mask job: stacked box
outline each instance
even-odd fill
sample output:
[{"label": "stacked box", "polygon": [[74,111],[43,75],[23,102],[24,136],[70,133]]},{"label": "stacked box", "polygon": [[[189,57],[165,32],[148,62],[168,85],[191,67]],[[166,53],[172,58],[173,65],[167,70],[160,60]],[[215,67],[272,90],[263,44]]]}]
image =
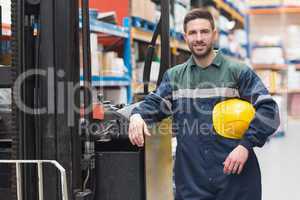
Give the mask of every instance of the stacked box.
[{"label": "stacked box", "polygon": [[[143,82],[143,78],[144,64],[146,63],[142,62],[138,62],[135,69],[134,70],[135,81],[141,83]],[[151,66],[150,81],[151,82],[156,82],[158,79],[159,71],[160,67],[160,63],[158,62],[153,61]]]},{"label": "stacked box", "polygon": [[291,25],[287,27],[287,31],[284,33],[286,34],[284,38],[286,38],[285,39],[286,49],[285,47],[286,58],[289,60],[300,60],[300,26],[298,25]]},{"label": "stacked box", "polygon": [[[98,43],[98,35],[95,33],[91,33],[90,36],[90,41],[91,59],[91,70],[92,76],[99,76],[100,74],[100,69],[102,53],[100,50],[103,48],[101,44],[100,46]],[[82,37],[80,37],[80,42],[79,40],[80,48],[80,74],[83,75],[83,67],[86,67],[84,66],[83,65],[83,54],[82,41]]]},{"label": "stacked box", "polygon": [[298,0],[282,0],[283,7],[284,6],[300,6],[300,1]]},{"label": "stacked box", "polygon": [[93,51],[91,53],[91,70],[92,76],[99,76],[100,74],[100,65],[98,57],[101,52]]},{"label": "stacked box", "polygon": [[300,72],[298,71],[296,71],[295,65],[289,65],[288,68],[287,72],[288,82],[288,88],[289,90],[294,89],[299,89],[300,85]]},{"label": "stacked box", "polygon": [[249,5],[247,6],[256,7],[271,6],[281,6],[282,4],[282,0],[249,0],[245,2]]},{"label": "stacked box", "polygon": [[174,19],[174,23],[175,27],[174,28],[176,32],[183,32],[183,27],[184,17],[187,13],[188,12],[188,8],[183,5],[184,4],[179,3],[175,3],[174,6],[174,12],[175,14]]},{"label": "stacked box", "polygon": [[[257,48],[253,49],[252,53],[252,57],[251,59],[252,63],[259,64],[284,64],[285,62],[285,60],[283,50],[281,47],[264,47],[262,48]],[[267,58],[269,59],[266,59]]]},{"label": "stacked box", "polygon": [[283,76],[279,72],[270,70],[257,70],[256,72],[257,74],[261,79],[267,88],[270,92],[274,92],[278,91],[282,88],[283,82]]},{"label": "stacked box", "polygon": [[130,6],[131,12],[131,16],[140,17],[149,21],[155,21],[155,3],[149,0],[131,0],[131,8]]},{"label": "stacked box", "polygon": [[101,66],[102,66],[100,70],[100,75],[107,76],[123,76],[126,72],[127,68],[125,66],[123,58],[119,58],[117,53],[112,51],[108,52],[106,52],[102,54],[102,61]]},{"label": "stacked box", "polygon": [[288,111],[290,116],[299,117],[300,115],[300,93],[291,93],[290,95],[289,93],[288,100],[288,107],[289,105]]},{"label": "stacked box", "polygon": [[118,57],[117,53],[113,51],[109,51],[111,52],[104,52],[103,55],[102,67],[103,71],[109,71],[109,69],[111,69],[113,65],[113,59]]},{"label": "stacked box", "polygon": [[274,94],[273,98],[277,104],[278,106],[280,117],[280,125],[277,130],[274,134],[274,135],[282,133],[285,133],[286,135],[287,126],[288,122],[287,124],[288,117],[287,119],[287,103],[284,97],[283,96],[275,95]]}]

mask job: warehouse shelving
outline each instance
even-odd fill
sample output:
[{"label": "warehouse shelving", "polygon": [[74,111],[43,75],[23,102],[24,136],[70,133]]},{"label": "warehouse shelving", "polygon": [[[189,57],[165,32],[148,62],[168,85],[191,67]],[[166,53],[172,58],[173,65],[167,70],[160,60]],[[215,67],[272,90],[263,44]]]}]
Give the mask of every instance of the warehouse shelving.
[{"label": "warehouse shelving", "polygon": [[[92,76],[92,86],[130,86],[130,82],[131,78],[127,76],[120,77],[114,76]],[[83,77],[80,77],[81,85],[83,85]]]},{"label": "warehouse shelving", "polygon": [[263,48],[274,47],[283,48],[283,45],[281,44],[253,44],[252,46],[253,50],[255,48]]},{"label": "warehouse shelving", "polygon": [[[221,11],[221,13],[225,13],[227,19],[229,15],[229,19],[237,22],[235,26],[239,28],[244,28],[245,31],[247,31],[247,15],[243,14],[243,13],[235,4],[230,2],[231,1],[223,0],[213,0],[214,3],[217,9]],[[235,60],[244,60],[246,56],[247,58],[249,55],[249,49],[248,44],[244,45],[241,45],[241,48],[245,49],[246,53],[246,55],[240,55],[240,53],[234,52],[227,47],[225,47],[219,46],[219,48],[227,57],[232,58]],[[221,29],[220,27],[219,34],[220,36],[224,36],[227,37],[231,34],[230,31]]]},{"label": "warehouse shelving", "polygon": [[229,3],[225,0],[214,0],[215,3],[217,7],[218,8],[223,10],[229,14],[230,14],[230,16],[238,21],[242,24],[244,25],[244,14],[240,13],[242,12],[240,11],[236,8],[230,3]]},{"label": "warehouse shelving", "polygon": [[[124,76],[92,76],[92,86],[97,87],[101,86],[102,87],[110,86],[125,87],[127,88],[127,95],[128,103],[130,103],[132,99],[131,88],[131,67],[132,69],[131,62],[131,41],[134,40],[142,41],[146,42],[150,42],[152,37],[153,31],[151,30],[147,30],[141,27],[133,27],[132,20],[131,18],[124,18],[124,26],[119,26],[98,21],[94,19],[90,19],[90,28],[91,32],[100,33],[104,33],[113,36],[120,37],[124,37],[124,53],[123,57],[124,61],[127,71]],[[190,51],[184,41],[171,36],[170,43],[171,48],[177,48],[186,51]],[[83,78],[81,75],[80,79],[81,81],[81,85],[83,85]],[[157,43],[161,43],[159,37]],[[80,25],[81,28],[81,22]]]},{"label": "warehouse shelving", "polygon": [[268,92],[272,95],[283,95],[287,94],[288,90],[283,88],[280,88],[275,90],[271,90]]},{"label": "warehouse shelving", "polygon": [[[131,35],[134,40],[136,40],[146,42],[150,42],[152,37],[152,31],[150,30],[146,30],[140,27],[132,27],[131,30]],[[170,40],[170,47],[173,48],[177,48],[181,50],[188,51],[189,51],[189,49],[187,45],[183,39],[179,39],[174,37],[171,37]],[[224,54],[231,57],[237,58],[241,58],[240,55],[236,54],[237,53],[232,52],[228,49],[224,48],[221,49],[223,53]],[[226,32],[228,31],[220,30],[219,34],[227,35],[230,33]],[[158,37],[157,44],[160,44],[160,37]],[[179,34],[181,33],[176,33]]]},{"label": "warehouse shelving", "polygon": [[279,95],[294,94],[298,94],[300,93],[300,89],[291,89],[283,88],[279,88],[279,89],[269,91],[270,93],[270,94],[275,95]]},{"label": "warehouse shelving", "polygon": [[[289,35],[287,31],[288,26],[293,25],[300,25],[297,19],[298,19],[300,12],[300,7],[269,6],[270,7],[254,7],[247,10],[248,20],[249,40],[252,45],[249,48],[250,51],[256,48],[268,48],[266,47],[275,48],[283,48],[284,64],[252,64],[253,68],[258,71],[270,71],[269,76],[266,77],[266,81],[277,78],[274,82],[279,81],[281,85],[275,85],[276,87],[271,88],[270,92],[276,100],[280,99],[279,104],[281,115],[281,131],[285,132],[287,128],[286,123],[289,115],[299,115],[299,111],[295,112],[290,112],[296,109],[292,106],[298,105],[299,101],[296,96],[299,95],[300,91],[297,87],[295,89],[290,87],[289,76],[290,65],[294,65],[296,69],[300,69],[299,63],[296,61],[289,61],[287,53]],[[275,38],[281,38],[280,43],[266,44],[260,44],[254,43],[260,40],[264,35]],[[274,76],[275,72],[278,76]],[[267,54],[265,59],[268,59]]]},{"label": "warehouse shelving", "polygon": [[289,88],[288,93],[300,93],[300,89],[290,89]]},{"label": "warehouse shelving", "polygon": [[294,65],[296,70],[300,70],[300,60],[289,60],[286,62],[290,65]]},{"label": "warehouse shelving", "polygon": [[[107,23],[99,21],[94,19],[90,19],[90,31],[93,32],[98,32],[105,33],[109,35],[117,36],[118,37],[129,38],[129,32],[128,28]],[[82,25],[80,21],[80,29]]]},{"label": "warehouse shelving", "polygon": [[[95,17],[91,17],[90,22],[90,28],[91,32],[98,33],[102,35],[104,34],[109,36],[112,35],[116,37],[124,38],[123,59],[127,69],[124,76],[92,76],[92,85],[97,87],[114,86],[127,88],[128,103],[130,103],[132,98],[132,62],[133,42],[139,42],[150,43],[156,23],[151,22],[138,17],[127,17],[131,15],[130,9],[123,12],[119,6],[115,8],[117,1],[112,2],[111,6],[108,5],[99,4],[95,1],[92,2],[96,10],[107,11],[112,9],[111,7],[117,12],[117,23],[120,25],[114,25],[99,21]],[[225,12],[240,25],[244,26],[245,17],[239,9],[228,1],[224,0],[214,0],[216,7]],[[170,30],[170,46],[175,57],[178,53],[178,51],[189,53],[188,45],[184,42],[183,34]],[[222,52],[226,55],[238,59],[242,59],[241,56],[227,49],[222,49]],[[124,5],[122,7],[126,7],[131,8],[130,1],[123,1]],[[219,33],[227,35],[230,33],[226,31],[222,31]],[[156,44],[160,44],[160,38],[159,37]],[[120,19],[123,19],[123,23],[120,23]],[[82,82],[82,76],[81,78],[81,84]]]},{"label": "warehouse shelving", "polygon": [[229,32],[224,30],[220,30],[219,33],[221,35],[227,35],[225,36],[229,35]]},{"label": "warehouse shelving", "polygon": [[[131,39],[132,44],[132,48],[134,48],[134,51],[138,51],[139,58],[135,57],[135,63],[139,63],[144,60],[145,52],[137,50],[140,48],[144,49],[144,47],[147,48],[147,44],[151,42],[153,34],[157,25],[157,23],[152,22],[142,18],[133,16],[128,18],[127,19],[130,25],[130,30],[132,41]],[[170,32],[170,40],[171,56],[177,57],[179,51],[189,54],[189,49],[187,44],[185,43],[183,34],[175,31],[171,29]],[[143,71],[139,70],[141,66],[136,64],[132,74],[133,78],[132,84],[134,93],[139,92],[140,89],[143,88],[143,84],[141,80],[140,81],[140,76],[142,72]],[[150,91],[154,90],[156,85],[153,81],[150,85]],[[159,45],[161,42],[160,36],[158,36],[156,43]],[[157,58],[159,59],[160,48],[158,46],[157,50]],[[174,64],[179,64],[175,62]]]},{"label": "warehouse shelving", "polygon": [[[145,42],[150,42],[152,37],[152,32],[146,31],[136,27],[133,27],[131,30],[132,37],[133,39]],[[171,38],[170,41],[170,47],[173,48],[178,48],[182,50],[189,51],[188,47],[184,41],[175,39],[176,38]],[[160,37],[158,37],[157,44],[160,44]]]},{"label": "warehouse shelving", "polygon": [[250,9],[249,9],[247,13],[250,15],[257,15],[276,14],[287,14],[300,13],[300,7],[282,7],[277,6],[273,7],[253,7]]},{"label": "warehouse shelving", "polygon": [[[130,38],[129,29],[126,27],[119,26],[99,21],[91,18],[90,21],[90,31],[93,32],[105,33],[106,34],[127,39],[128,41]],[[92,86],[124,86],[129,87],[130,85],[130,75],[129,77],[127,73],[125,76],[92,76]],[[11,37],[10,35],[2,35],[0,38],[1,41],[8,41],[12,38]],[[2,28],[3,27],[7,30],[9,30],[10,26],[6,24],[2,24]],[[82,76],[80,77],[81,85],[83,85],[83,78]],[[80,29],[82,27],[82,23],[80,22],[79,21],[79,25]],[[127,68],[129,62],[124,62],[127,63]]]},{"label": "warehouse shelving", "polygon": [[[143,19],[138,17],[132,17],[129,19],[131,22],[131,37],[135,40],[146,42],[150,42],[152,38],[152,35],[157,24]],[[174,30],[170,30],[170,47],[173,48],[177,48],[182,50],[189,51],[188,47],[184,41],[184,37],[182,33],[176,32]],[[157,44],[160,44],[160,37],[158,37],[157,42]]]},{"label": "warehouse shelving", "polygon": [[[126,87],[127,93],[127,103],[131,102],[132,98],[131,93],[131,60],[130,53],[131,55],[130,48],[130,31],[128,27],[127,21],[124,21],[124,26],[120,26],[99,21],[95,19],[91,18],[90,21],[90,31],[96,33],[106,34],[112,36],[124,38],[124,51],[123,55],[124,63],[127,69],[125,75],[121,76],[116,75],[112,76],[92,76],[92,83],[91,83],[93,87],[108,87],[106,86],[115,87]],[[83,85],[83,78],[84,77],[80,76],[80,85]],[[79,25],[80,29],[82,26],[81,22],[80,21]],[[101,66],[96,66],[99,67],[103,67]]]},{"label": "warehouse shelving", "polygon": [[278,71],[285,70],[289,67],[285,64],[252,64],[253,69],[257,70],[261,70],[268,69]]}]

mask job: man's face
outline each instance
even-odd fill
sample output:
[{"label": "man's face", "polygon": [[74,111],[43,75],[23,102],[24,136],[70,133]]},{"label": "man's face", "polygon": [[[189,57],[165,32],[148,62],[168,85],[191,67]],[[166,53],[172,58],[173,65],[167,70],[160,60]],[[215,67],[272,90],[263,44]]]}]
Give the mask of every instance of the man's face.
[{"label": "man's face", "polygon": [[198,19],[200,18],[189,21],[186,25],[185,39],[193,55],[197,58],[202,59],[200,58],[205,58],[211,51],[216,40],[216,31],[212,29],[211,25],[209,21],[205,19]]}]

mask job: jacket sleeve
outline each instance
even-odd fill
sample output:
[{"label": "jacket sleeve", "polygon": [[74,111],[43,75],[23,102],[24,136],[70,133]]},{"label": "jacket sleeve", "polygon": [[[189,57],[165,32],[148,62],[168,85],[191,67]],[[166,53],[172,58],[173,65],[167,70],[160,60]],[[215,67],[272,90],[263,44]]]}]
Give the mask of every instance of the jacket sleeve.
[{"label": "jacket sleeve", "polygon": [[238,82],[239,84],[239,93],[241,98],[246,100],[252,104],[256,110],[255,116],[240,143],[242,145],[248,149],[250,149],[256,146],[261,147],[265,144],[267,138],[275,132],[279,126],[280,122],[279,115],[279,110],[277,104],[273,99],[264,85],[261,80],[253,70],[246,66],[240,73]]},{"label": "jacket sleeve", "polygon": [[166,71],[163,76],[162,80],[156,91],[152,92],[146,96],[144,101],[140,103],[138,107],[134,108],[131,114],[140,114],[142,117],[148,124],[160,121],[165,118],[171,115],[172,113],[172,89],[168,73]]}]

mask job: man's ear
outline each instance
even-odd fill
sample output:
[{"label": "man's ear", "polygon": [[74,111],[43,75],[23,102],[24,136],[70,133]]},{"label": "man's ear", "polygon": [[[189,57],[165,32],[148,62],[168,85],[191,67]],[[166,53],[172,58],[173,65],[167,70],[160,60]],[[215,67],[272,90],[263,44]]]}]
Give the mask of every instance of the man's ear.
[{"label": "man's ear", "polygon": [[184,34],[183,34],[185,42],[187,42],[187,33],[185,31]]},{"label": "man's ear", "polygon": [[218,33],[217,29],[216,27],[213,31],[213,41],[216,42],[218,41],[219,35],[219,31]]}]

